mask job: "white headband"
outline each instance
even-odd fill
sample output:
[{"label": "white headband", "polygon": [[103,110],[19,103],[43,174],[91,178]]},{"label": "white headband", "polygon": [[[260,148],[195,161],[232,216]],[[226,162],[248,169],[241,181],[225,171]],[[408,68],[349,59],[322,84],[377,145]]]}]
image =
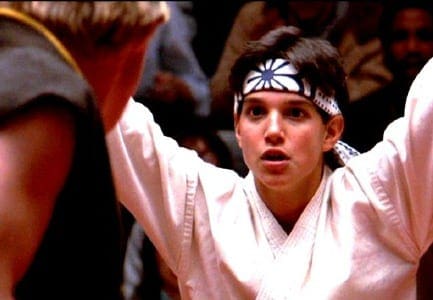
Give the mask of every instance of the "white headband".
[{"label": "white headband", "polygon": [[[306,79],[301,77],[298,71],[288,60],[280,58],[266,60],[264,63],[258,64],[256,68],[252,70],[247,74],[243,84],[243,88],[241,92],[235,93],[234,110],[237,113],[238,108],[246,96],[251,93],[262,90],[272,90],[294,92],[299,94],[311,100],[316,105],[328,114],[332,116],[342,113],[341,112],[334,97],[328,97],[319,89],[311,85]],[[339,140],[335,145],[333,151],[335,158],[340,165],[345,165],[349,159],[359,154],[357,150]]]},{"label": "white headband", "polygon": [[313,86],[303,78],[300,76],[298,71],[288,60],[280,58],[269,59],[263,63],[258,64],[256,68],[252,70],[247,74],[243,84],[243,88],[241,92],[235,93],[234,109],[236,113],[239,105],[244,99],[250,93],[262,90],[272,90],[294,92],[299,94],[311,100],[317,106],[330,115],[336,115],[341,113],[337,103],[334,97],[328,97],[319,89]]}]

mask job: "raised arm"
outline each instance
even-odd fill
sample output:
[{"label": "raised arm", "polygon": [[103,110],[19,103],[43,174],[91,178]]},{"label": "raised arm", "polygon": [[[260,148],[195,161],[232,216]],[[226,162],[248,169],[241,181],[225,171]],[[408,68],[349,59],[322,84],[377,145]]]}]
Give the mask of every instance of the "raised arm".
[{"label": "raised arm", "polygon": [[391,203],[392,208],[385,211],[391,215],[394,221],[399,220],[397,224],[402,228],[406,235],[406,244],[419,254],[424,252],[433,240],[433,110],[433,60],[430,60],[419,74],[413,83],[408,94],[404,116],[391,124],[385,131],[383,142],[379,143],[374,149],[365,155],[374,167],[373,185],[380,198],[385,200],[383,204],[387,206]]},{"label": "raised arm", "polygon": [[41,241],[50,219],[56,198],[63,185],[71,164],[74,145],[74,129],[71,115],[64,109],[45,106],[26,110],[0,123],[0,299],[12,299],[14,287],[23,276],[31,263]]},{"label": "raised arm", "polygon": [[[160,252],[179,254],[180,244],[184,236],[184,227],[187,205],[194,195],[197,184],[197,170],[196,163],[202,163],[194,151],[180,148],[174,140],[165,136],[157,124],[153,121],[153,117],[149,110],[141,104],[131,100],[128,104],[119,124],[110,133],[107,138],[109,151],[118,198],[135,217]],[[177,258],[172,257],[171,266],[177,262]]]}]

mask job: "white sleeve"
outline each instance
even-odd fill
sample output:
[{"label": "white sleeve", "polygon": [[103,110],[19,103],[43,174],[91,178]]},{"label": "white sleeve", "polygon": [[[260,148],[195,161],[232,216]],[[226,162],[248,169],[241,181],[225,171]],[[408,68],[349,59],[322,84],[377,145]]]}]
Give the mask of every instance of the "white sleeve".
[{"label": "white sleeve", "polygon": [[114,181],[118,198],[133,215],[145,230],[146,234],[170,266],[174,268],[179,259],[181,245],[187,230],[192,230],[185,224],[191,221],[185,221],[188,211],[187,202],[194,198],[197,187],[197,165],[203,163],[194,151],[179,147],[175,140],[164,136],[159,126],[153,121],[153,117],[149,110],[140,103],[136,102],[131,99],[128,104],[119,122],[113,130],[108,134],[107,139]]},{"label": "white sleeve", "polygon": [[383,196],[389,203],[384,202],[384,207],[391,202],[395,216],[394,220],[399,223],[406,238],[404,242],[419,255],[426,251],[433,240],[433,119],[433,60],[430,60],[415,79],[408,93],[404,116],[391,123],[385,131],[383,141],[366,154],[367,161],[372,162],[373,170],[373,185],[377,193]]}]

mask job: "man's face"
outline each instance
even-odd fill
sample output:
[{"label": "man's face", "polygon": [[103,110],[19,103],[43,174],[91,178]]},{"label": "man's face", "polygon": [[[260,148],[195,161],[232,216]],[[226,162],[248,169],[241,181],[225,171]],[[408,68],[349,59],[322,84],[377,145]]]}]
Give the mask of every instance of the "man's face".
[{"label": "man's face", "polygon": [[254,175],[258,188],[262,190],[275,191],[293,190],[303,186],[308,186],[309,182],[314,181],[320,178],[323,161],[323,152],[331,149],[333,144],[327,143],[327,125],[323,123],[322,119],[314,104],[309,100],[297,94],[274,91],[258,91],[247,96],[244,101],[242,111],[236,121],[236,134],[239,145],[242,149],[245,162]]},{"label": "man's face", "polygon": [[407,80],[412,81],[430,57],[433,57],[433,16],[424,10],[417,8],[407,8],[400,11],[395,15],[392,27],[390,50],[392,61],[392,68]]}]

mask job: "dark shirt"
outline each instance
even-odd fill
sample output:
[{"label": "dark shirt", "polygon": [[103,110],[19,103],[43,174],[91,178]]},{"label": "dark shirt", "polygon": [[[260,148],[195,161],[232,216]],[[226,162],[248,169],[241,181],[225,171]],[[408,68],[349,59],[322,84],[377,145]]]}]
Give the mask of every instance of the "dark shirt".
[{"label": "dark shirt", "polygon": [[354,102],[350,104],[345,115],[346,125],[343,140],[360,152],[364,152],[370,149],[378,142],[382,140],[383,134],[385,129],[389,123],[403,115],[408,88],[406,85],[398,83],[394,81],[382,89]]},{"label": "dark shirt", "polygon": [[24,109],[28,111],[39,105],[60,105],[69,109],[75,118],[76,130],[76,144],[72,166],[62,191],[56,200],[53,216],[41,244],[29,269],[16,289],[16,299],[120,299],[121,267],[121,232],[118,203],[115,198],[104,131],[91,89],[83,78],[64,58],[57,48],[50,43],[44,35],[19,21],[0,15],[0,88],[0,124]]}]

